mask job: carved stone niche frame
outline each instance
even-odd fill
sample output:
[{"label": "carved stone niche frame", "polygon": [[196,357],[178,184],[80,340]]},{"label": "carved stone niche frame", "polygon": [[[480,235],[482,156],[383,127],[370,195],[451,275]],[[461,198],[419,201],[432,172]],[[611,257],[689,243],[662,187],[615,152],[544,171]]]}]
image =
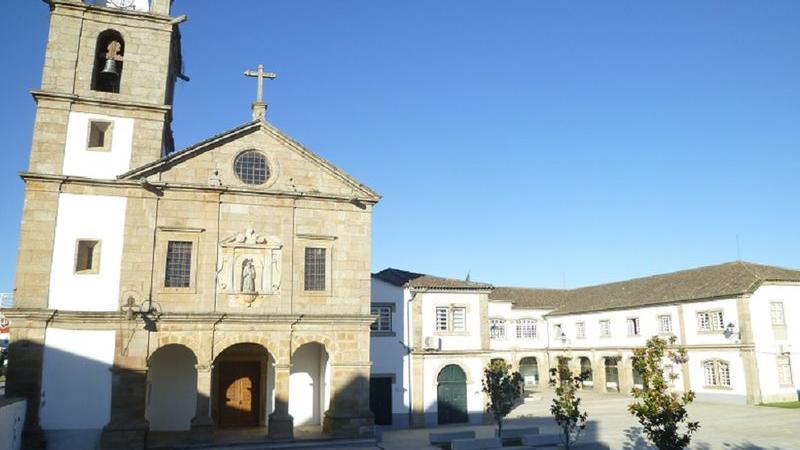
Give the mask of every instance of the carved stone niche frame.
[{"label": "carved stone niche frame", "polygon": [[249,228],[225,239],[220,242],[220,257],[217,269],[217,288],[219,293],[227,294],[229,305],[250,307],[263,301],[270,296],[280,294],[282,265],[282,243],[276,237],[257,234],[253,228]]}]

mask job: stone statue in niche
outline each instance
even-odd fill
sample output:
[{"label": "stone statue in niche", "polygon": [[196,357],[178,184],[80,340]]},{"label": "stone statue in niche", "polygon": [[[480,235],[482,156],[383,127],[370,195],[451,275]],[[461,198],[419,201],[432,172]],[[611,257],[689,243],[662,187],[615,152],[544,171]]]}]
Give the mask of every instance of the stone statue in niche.
[{"label": "stone statue in niche", "polygon": [[240,304],[249,307],[263,300],[266,296],[279,294],[281,286],[282,258],[282,244],[276,237],[262,235],[249,228],[220,241],[220,257],[217,269],[217,284],[218,292],[229,294],[232,304]]},{"label": "stone statue in niche", "polygon": [[243,264],[242,275],[242,285],[241,292],[246,293],[255,293],[256,291],[255,285],[256,271],[254,267],[253,263],[251,259],[246,259]]}]

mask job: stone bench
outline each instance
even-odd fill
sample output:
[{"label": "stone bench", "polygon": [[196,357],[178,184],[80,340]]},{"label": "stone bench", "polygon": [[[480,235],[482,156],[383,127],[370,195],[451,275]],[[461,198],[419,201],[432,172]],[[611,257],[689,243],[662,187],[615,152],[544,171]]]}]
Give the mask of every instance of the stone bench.
[{"label": "stone bench", "polygon": [[562,436],[559,434],[531,434],[522,436],[522,445],[532,447],[557,446],[562,443]]},{"label": "stone bench", "polygon": [[504,444],[515,443],[520,443],[523,436],[530,435],[539,435],[539,427],[510,427],[508,428],[503,428],[502,435],[498,436],[497,434],[497,430],[495,430],[495,436],[500,437]]},{"label": "stone bench", "polygon": [[482,438],[478,439],[458,439],[450,441],[452,450],[489,450],[502,449],[502,441],[498,438]]},{"label": "stone bench", "polygon": [[450,446],[451,441],[458,439],[473,439],[477,436],[474,431],[462,431],[460,432],[429,433],[429,441],[431,445],[440,446]]}]

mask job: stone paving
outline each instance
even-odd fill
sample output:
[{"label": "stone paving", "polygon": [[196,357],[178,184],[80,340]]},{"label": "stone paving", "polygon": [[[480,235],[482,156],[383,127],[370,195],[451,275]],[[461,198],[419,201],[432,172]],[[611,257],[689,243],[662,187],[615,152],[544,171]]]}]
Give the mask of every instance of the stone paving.
[{"label": "stone paving", "polygon": [[[701,428],[696,434],[690,449],[697,450],[800,450],[800,410],[761,407],[695,403],[689,407],[690,419],[700,421]],[[620,450],[654,449],[647,442],[636,419],[625,408],[632,400],[628,396],[587,392],[582,394],[584,406],[589,413],[589,423],[582,440],[598,440],[609,444],[611,449]],[[558,432],[549,413],[549,397],[545,394],[545,398],[526,402],[511,413],[508,424],[514,426],[528,425],[539,426],[542,433]],[[379,448],[386,450],[437,449],[428,444],[428,435],[434,428],[422,429],[385,431]],[[475,430],[477,437],[491,437],[494,426],[441,426],[434,430]]]},{"label": "stone paving", "polygon": [[[700,421],[701,427],[693,440],[690,450],[800,450],[800,409],[788,409],[703,403],[695,403],[689,407],[690,419]],[[617,394],[599,394],[592,392],[582,392],[583,404],[589,415],[589,422],[580,442],[599,441],[608,444],[612,450],[655,450],[647,442],[636,419],[628,413],[627,406],[631,401],[630,397]],[[350,447],[346,445],[333,447],[306,442],[303,448],[308,449],[318,448],[392,450],[439,450],[428,444],[429,433],[433,431],[457,431],[472,430],[476,432],[476,437],[493,437],[494,425],[470,426],[450,425],[433,428],[387,430],[383,432],[383,440],[376,447],[359,445]],[[506,423],[510,426],[538,426],[541,433],[554,433],[558,431],[549,413],[550,394],[543,394],[543,398],[527,401],[512,412]],[[232,449],[241,450],[279,448],[280,444],[266,445],[252,444],[227,446],[223,444],[205,447],[207,449]]]}]

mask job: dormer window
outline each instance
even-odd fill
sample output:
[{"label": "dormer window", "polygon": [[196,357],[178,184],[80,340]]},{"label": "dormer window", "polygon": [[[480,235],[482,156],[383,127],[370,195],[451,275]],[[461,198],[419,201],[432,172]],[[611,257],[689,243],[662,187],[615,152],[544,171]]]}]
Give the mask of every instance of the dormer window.
[{"label": "dormer window", "polygon": [[99,34],[97,41],[95,60],[92,81],[92,90],[104,92],[120,93],[120,83],[123,67],[124,43],[121,35],[117,31],[111,30],[107,30]]}]

